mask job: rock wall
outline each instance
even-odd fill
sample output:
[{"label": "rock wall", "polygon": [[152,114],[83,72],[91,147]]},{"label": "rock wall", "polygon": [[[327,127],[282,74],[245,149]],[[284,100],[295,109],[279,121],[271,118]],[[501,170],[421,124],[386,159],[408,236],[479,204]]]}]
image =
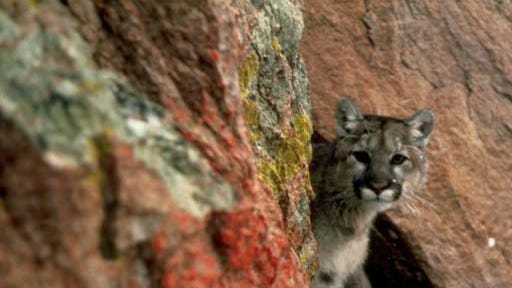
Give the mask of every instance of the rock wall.
[{"label": "rock wall", "polygon": [[255,22],[251,37],[251,44],[240,69],[240,87],[250,132],[250,139],[256,158],[257,168],[264,183],[271,188],[279,203],[289,239],[301,262],[302,266],[310,276],[315,270],[315,241],[312,234],[309,216],[309,201],[313,195],[310,183],[308,166],[311,156],[310,138],[312,133],[312,125],[310,119],[309,84],[302,59],[298,52],[303,26],[302,14],[298,8],[303,6],[286,1],[269,1],[264,4],[256,5]]},{"label": "rock wall", "polygon": [[307,166],[310,156],[309,138],[313,128],[309,119],[308,84],[303,63],[297,51],[303,27],[301,1],[229,1],[225,0],[177,1],[20,1],[0,2],[0,226],[0,276],[3,287],[307,287],[314,268],[315,243],[310,233],[309,212],[310,185]]},{"label": "rock wall", "polygon": [[[405,117],[418,108],[431,107],[436,114],[436,127],[429,146],[430,172],[428,187],[421,197],[425,200],[412,203],[417,213],[396,211],[388,213],[391,222],[378,222],[379,239],[390,242],[382,247],[396,247],[398,237],[406,241],[417,260],[414,265],[429,278],[417,287],[510,287],[512,283],[512,221],[512,197],[510,191],[512,184],[512,69],[512,58],[509,52],[512,47],[512,7],[508,1],[399,1],[362,0],[358,1],[308,1],[305,6],[305,29],[301,50],[308,68],[311,82],[312,113],[318,138],[331,139],[334,134],[334,104],[341,95],[352,97],[365,112]],[[374,248],[374,254],[382,255],[384,263],[370,263],[369,271],[380,271],[374,266],[387,267],[401,265],[393,253],[388,256]],[[414,287],[396,285],[382,273],[373,279],[375,287]],[[415,273],[408,276],[403,273],[400,277],[415,278]]]}]

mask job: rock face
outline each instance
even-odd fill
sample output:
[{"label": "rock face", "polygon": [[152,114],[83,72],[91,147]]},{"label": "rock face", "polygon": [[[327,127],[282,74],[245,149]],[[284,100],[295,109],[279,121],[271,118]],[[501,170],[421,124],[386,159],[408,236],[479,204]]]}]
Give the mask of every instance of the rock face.
[{"label": "rock face", "polygon": [[[509,52],[512,47],[512,6],[507,1],[363,1],[306,2],[305,11],[306,26],[301,50],[308,68],[311,82],[312,113],[318,138],[331,139],[334,135],[334,104],[341,95],[352,97],[365,112],[406,117],[418,108],[431,107],[436,114],[436,127],[429,146],[430,172],[428,187],[421,196],[424,200],[413,204],[417,213],[404,213],[398,210],[388,213],[390,221],[378,222],[376,241],[390,241],[380,247],[391,247],[404,240],[417,260],[414,264],[420,276],[424,274],[429,277],[415,287],[510,287],[512,283],[512,221],[512,198],[510,191],[512,184],[512,58]],[[378,246],[373,246],[374,254],[382,255],[380,261],[371,255],[368,270],[379,271],[375,266],[386,267],[400,265],[394,252],[390,252],[387,260]],[[373,282],[376,287],[414,287],[410,286],[386,286],[386,277],[374,273]],[[397,277],[406,277],[402,270],[396,269]]]},{"label": "rock face", "polygon": [[311,194],[307,164],[310,157],[309,139],[312,129],[309,118],[308,84],[303,63],[297,51],[303,27],[301,1],[170,1],[113,1],[49,1],[14,1],[0,4],[0,226],[0,276],[3,287],[307,287],[314,268],[315,243],[310,233],[309,200]]},{"label": "rock face", "polygon": [[303,268],[310,274],[315,271],[315,245],[309,217],[309,200],[313,196],[310,184],[308,166],[311,156],[310,139],[312,132],[312,126],[309,116],[310,109],[307,78],[302,60],[297,51],[303,27],[302,15],[296,5],[286,1],[269,1],[264,4],[257,5],[251,37],[251,44],[246,57],[241,66],[240,73],[240,86],[250,131],[250,138],[256,158],[257,168],[263,181],[273,192],[277,199],[281,209],[288,237],[299,257]]}]

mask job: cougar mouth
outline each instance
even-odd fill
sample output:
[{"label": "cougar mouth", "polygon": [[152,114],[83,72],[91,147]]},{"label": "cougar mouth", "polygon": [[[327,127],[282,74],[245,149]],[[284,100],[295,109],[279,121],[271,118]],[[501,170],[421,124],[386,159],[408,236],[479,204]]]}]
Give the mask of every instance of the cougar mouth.
[{"label": "cougar mouth", "polygon": [[383,202],[388,203],[396,201],[400,198],[401,194],[401,185],[394,182],[388,185],[379,187],[370,187],[376,185],[355,185],[355,189],[356,195],[360,200],[366,201]]}]

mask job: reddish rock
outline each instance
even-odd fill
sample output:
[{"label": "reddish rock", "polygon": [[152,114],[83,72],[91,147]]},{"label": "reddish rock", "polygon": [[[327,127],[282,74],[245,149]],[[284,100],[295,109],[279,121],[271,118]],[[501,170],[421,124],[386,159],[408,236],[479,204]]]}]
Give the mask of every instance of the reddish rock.
[{"label": "reddish rock", "polygon": [[[305,30],[301,48],[308,68],[311,82],[314,128],[321,137],[329,139],[334,136],[334,104],[343,95],[353,98],[365,112],[405,117],[418,108],[431,107],[436,115],[436,127],[429,146],[430,174],[427,190],[420,196],[425,200],[414,203],[418,214],[395,211],[388,213],[392,222],[403,232],[403,236],[417,258],[417,263],[435,287],[509,287],[512,283],[512,244],[511,204],[512,169],[512,110],[511,99],[512,59],[509,52],[512,47],[510,18],[512,7],[504,2],[485,3],[480,1],[362,1],[306,2]],[[375,287],[389,287],[384,284],[375,283]]]},{"label": "reddish rock", "polygon": [[[238,70],[248,51],[238,47],[248,47],[252,30],[263,29],[253,22],[259,11],[253,5],[243,2],[233,4],[239,10],[231,10],[228,1],[224,1],[163,4],[157,1],[148,1],[141,8],[127,2],[123,5],[99,3],[95,4],[98,15],[107,29],[96,28],[101,32],[88,39],[93,43],[95,58],[100,66],[124,73],[138,89],[146,93],[151,100],[164,105],[175,118],[172,123],[187,140],[196,146],[209,161],[212,168],[236,190],[240,209],[224,217],[218,213],[217,218],[224,219],[220,227],[219,249],[227,253],[228,264],[224,282],[234,286],[237,280],[246,285],[270,285],[276,281],[277,287],[294,287],[308,283],[307,276],[294,276],[298,259],[302,256],[302,266],[307,269],[312,261],[310,230],[308,208],[295,212],[300,201],[308,203],[307,196],[302,195],[309,176],[301,174],[292,186],[283,191],[270,191],[263,188],[254,165],[256,161],[248,139],[248,133],[241,107],[242,100],[238,86]],[[289,253],[284,236],[278,233],[283,228],[281,218],[285,220],[285,226],[298,236],[291,238],[291,245],[297,252]],[[294,198],[280,210],[275,206],[273,194]],[[283,114],[306,114],[308,107],[295,108],[290,105],[281,109]],[[297,96],[277,91],[274,96],[291,103],[291,98],[306,98],[306,94]],[[279,129],[293,125],[289,115],[285,124],[273,123],[271,129]],[[126,25],[121,15],[133,14],[133,25]],[[268,259],[260,259],[255,255],[274,259],[277,263],[265,264]],[[298,159],[303,167],[307,166],[308,157]],[[68,5],[72,11],[81,9],[77,3]],[[306,219],[300,223],[290,215],[298,215]],[[283,281],[277,271],[291,275]],[[239,279],[238,273],[246,271],[247,279]],[[298,139],[303,146],[307,147],[307,137]],[[270,81],[278,81],[278,75],[271,75]],[[141,71],[152,71],[149,73],[140,78]],[[291,87],[291,72],[286,76]],[[270,42],[254,45],[266,45],[271,50]],[[243,218],[239,221],[235,215],[254,218]],[[232,237],[235,243],[223,241]],[[270,59],[262,59],[263,65],[267,61],[272,64]],[[257,223],[268,227],[258,229]],[[285,269],[281,267],[283,262],[288,262]],[[195,23],[185,27],[181,23]],[[263,277],[257,272],[248,272],[262,270]],[[300,36],[301,29],[293,33]],[[297,51],[290,51],[294,58]],[[289,24],[292,31],[297,29]],[[139,47],[133,52],[132,46]],[[292,206],[285,211],[284,207]],[[87,30],[87,26],[79,29]]]},{"label": "reddish rock", "polygon": [[[284,216],[275,194],[294,195],[291,203],[296,206],[303,191],[297,187],[274,192],[258,172],[239,85],[239,69],[249,46],[251,28],[255,29],[256,8],[247,1],[143,1],[120,1],[17,1],[12,5],[0,4],[0,76],[0,224],[0,276],[3,287],[207,287],[307,287],[309,282],[301,257],[311,259],[297,252],[308,233],[308,197],[302,197],[301,224]],[[294,165],[307,166],[308,129],[307,106],[280,106],[280,113],[289,116],[301,113],[301,118],[274,123],[275,127],[301,125],[299,129],[287,129],[289,139],[304,152]],[[284,53],[300,64],[296,51],[301,30],[296,30],[293,43],[282,42]],[[293,103],[287,89],[275,93],[283,102]],[[290,243],[286,227],[294,227],[296,236]],[[280,46],[276,41],[262,44],[272,48]],[[294,73],[302,78],[304,71],[301,65]],[[284,82],[291,87],[291,69]],[[296,183],[304,183],[307,174],[302,175]],[[291,25],[282,28],[289,32],[297,28]],[[307,99],[303,88],[301,100]]]}]

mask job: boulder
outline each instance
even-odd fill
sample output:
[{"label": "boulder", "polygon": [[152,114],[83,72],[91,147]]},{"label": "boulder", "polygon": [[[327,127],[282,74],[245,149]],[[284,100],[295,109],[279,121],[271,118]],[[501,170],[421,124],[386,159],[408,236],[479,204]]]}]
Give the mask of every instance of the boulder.
[{"label": "boulder", "polygon": [[311,195],[307,165],[310,157],[309,137],[313,129],[309,118],[308,83],[298,48],[303,26],[301,1],[155,1],[56,1],[20,1],[0,2],[0,226],[0,276],[3,287],[306,287],[314,267],[315,242],[310,232],[309,201]]}]

